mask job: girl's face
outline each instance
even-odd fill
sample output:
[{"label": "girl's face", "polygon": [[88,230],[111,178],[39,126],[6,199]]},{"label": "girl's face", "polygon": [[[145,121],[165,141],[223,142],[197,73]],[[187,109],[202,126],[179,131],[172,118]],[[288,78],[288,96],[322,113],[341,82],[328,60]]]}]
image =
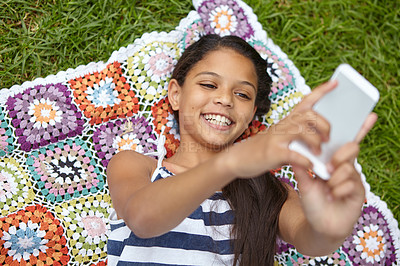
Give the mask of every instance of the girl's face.
[{"label": "girl's face", "polygon": [[247,128],[253,117],[256,110],[255,104],[255,100],[257,92],[257,76],[253,63],[247,58],[232,49],[224,48],[209,53],[190,70],[182,87],[175,80],[171,80],[169,88],[169,99],[173,109],[179,111],[179,118],[181,141],[185,140],[193,140],[207,147],[218,150],[232,144]]}]

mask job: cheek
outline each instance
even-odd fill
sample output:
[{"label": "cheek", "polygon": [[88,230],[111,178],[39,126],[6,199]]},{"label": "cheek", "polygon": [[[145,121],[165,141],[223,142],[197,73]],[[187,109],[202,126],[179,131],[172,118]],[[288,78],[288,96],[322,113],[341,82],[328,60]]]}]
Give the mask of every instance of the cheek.
[{"label": "cheek", "polygon": [[255,112],[255,105],[253,104],[246,106],[246,111],[243,112],[245,121],[247,121],[247,123],[249,123],[253,120]]},{"label": "cheek", "polygon": [[195,120],[197,116],[196,111],[195,113],[196,107],[192,104],[188,105],[186,105],[182,107],[179,111],[179,126],[184,129],[184,131],[188,132],[192,132],[194,129],[195,124]]},{"label": "cheek", "polygon": [[242,111],[244,112],[239,113],[239,118],[241,125],[242,132],[243,131],[245,131],[249,126],[254,117],[253,113],[254,109],[255,108],[245,108],[247,109]]},{"label": "cheek", "polygon": [[184,132],[188,132],[189,133],[193,132],[194,128],[194,123],[192,117],[193,116],[182,116],[184,117],[180,118],[180,122],[181,130],[183,126],[183,128]]}]

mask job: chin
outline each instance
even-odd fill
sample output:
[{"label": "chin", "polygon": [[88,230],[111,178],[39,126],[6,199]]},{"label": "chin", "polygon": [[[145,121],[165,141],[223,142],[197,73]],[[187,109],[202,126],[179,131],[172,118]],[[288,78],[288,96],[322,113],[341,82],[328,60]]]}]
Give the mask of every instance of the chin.
[{"label": "chin", "polygon": [[234,141],[230,141],[214,140],[213,141],[209,140],[209,142],[208,140],[204,146],[208,149],[215,151],[221,151],[233,145]]}]

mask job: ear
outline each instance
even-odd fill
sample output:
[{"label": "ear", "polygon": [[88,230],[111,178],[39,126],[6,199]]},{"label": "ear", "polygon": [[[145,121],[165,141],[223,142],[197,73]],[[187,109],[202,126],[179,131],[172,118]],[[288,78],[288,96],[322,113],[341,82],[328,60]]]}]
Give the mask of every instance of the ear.
[{"label": "ear", "polygon": [[171,79],[168,86],[168,99],[171,106],[174,111],[178,111],[179,109],[179,101],[181,94],[181,87],[176,79]]}]

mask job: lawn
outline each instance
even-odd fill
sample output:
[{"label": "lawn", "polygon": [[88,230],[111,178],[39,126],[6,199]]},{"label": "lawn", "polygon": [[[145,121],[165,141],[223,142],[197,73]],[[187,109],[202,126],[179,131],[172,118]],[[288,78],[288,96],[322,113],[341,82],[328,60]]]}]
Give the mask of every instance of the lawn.
[{"label": "lawn", "polygon": [[[400,55],[400,2],[391,0],[373,1],[340,0],[332,1],[286,1],[248,0],[246,2],[253,8],[260,22],[269,35],[288,55],[299,69],[309,85],[313,87],[329,79],[336,66],[343,62],[349,63],[360,72],[380,90],[381,98],[375,110],[379,116],[378,122],[362,143],[359,161],[374,193],[387,202],[396,219],[400,221],[400,166],[400,129],[397,123],[400,119]],[[170,31],[194,8],[189,0],[173,0],[169,1],[149,0],[129,1],[107,0],[92,1],[86,0],[75,1],[61,0],[43,1],[3,0],[0,4],[0,88],[6,88],[31,80],[94,61],[106,61],[113,51],[129,44],[146,32],[157,31]]]}]

